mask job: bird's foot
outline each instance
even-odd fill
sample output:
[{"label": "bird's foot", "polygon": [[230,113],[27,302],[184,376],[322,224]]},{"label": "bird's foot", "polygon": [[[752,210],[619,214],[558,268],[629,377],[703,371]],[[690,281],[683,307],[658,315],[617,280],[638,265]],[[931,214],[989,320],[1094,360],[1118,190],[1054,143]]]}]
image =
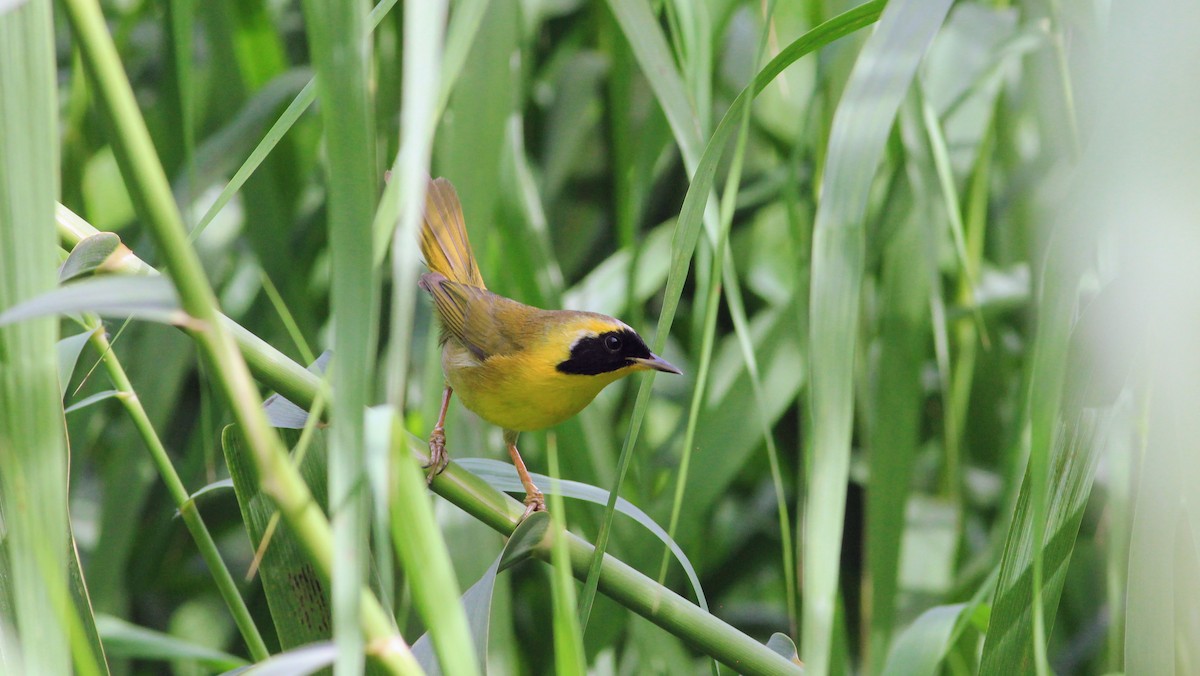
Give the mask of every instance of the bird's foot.
[{"label": "bird's foot", "polygon": [[429,463],[425,466],[428,470],[426,477],[427,484],[432,483],[433,479],[445,469],[449,462],[449,457],[445,450],[445,439],[444,428],[439,426],[434,428],[429,437]]},{"label": "bird's foot", "polygon": [[528,492],[524,500],[526,508],[521,518],[522,521],[533,513],[540,511],[546,511],[545,500],[543,495],[540,491],[535,489],[534,491]]}]

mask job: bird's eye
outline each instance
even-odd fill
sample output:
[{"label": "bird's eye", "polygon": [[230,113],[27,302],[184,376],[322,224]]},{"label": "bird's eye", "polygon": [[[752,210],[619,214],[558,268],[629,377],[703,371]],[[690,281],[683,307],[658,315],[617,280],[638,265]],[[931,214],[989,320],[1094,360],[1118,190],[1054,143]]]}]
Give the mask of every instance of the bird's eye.
[{"label": "bird's eye", "polygon": [[607,350],[611,352],[619,352],[622,344],[620,338],[615,335],[609,335],[605,337],[604,344]]}]

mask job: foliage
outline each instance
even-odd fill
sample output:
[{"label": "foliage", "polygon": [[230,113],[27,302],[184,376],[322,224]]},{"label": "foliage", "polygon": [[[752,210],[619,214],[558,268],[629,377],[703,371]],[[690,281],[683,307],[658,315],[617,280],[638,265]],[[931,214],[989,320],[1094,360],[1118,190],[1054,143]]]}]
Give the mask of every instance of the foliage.
[{"label": "foliage", "polygon": [[[1187,195],[1151,199],[1108,169],[1148,147],[1143,172],[1165,184],[1197,173],[1171,146],[1196,139],[1181,120],[1153,117],[1096,84],[1102,28],[1147,17],[1072,3],[957,2],[491,1],[345,3],[230,0],[123,3],[65,0],[53,10],[58,76],[52,77],[48,2],[0,3],[0,35],[30,35],[10,42],[45,72],[0,65],[0,420],[22,422],[1,431],[0,665],[37,664],[61,674],[66,653],[40,650],[28,627],[50,626],[80,673],[203,673],[248,665],[247,673],[443,671],[657,673],[785,671],[796,654],[815,673],[1183,673],[1196,666],[1199,532],[1182,494],[1200,468],[1185,452],[1195,391],[1187,385],[1194,298],[1142,307],[1139,299],[1194,286],[1155,267],[1160,258],[1186,269],[1196,238],[1165,224],[1142,240],[1130,214],[1197,214]],[[576,419],[521,439],[525,460],[568,496],[518,530],[502,473],[454,465],[425,492],[417,465],[440,402],[442,378],[431,309],[416,287],[415,230],[426,172],[454,182],[488,288],[534,305],[594,310],[623,318],[686,374],[618,381]],[[446,429],[451,458],[502,458],[499,431],[453,404]],[[50,314],[62,315],[58,355],[70,464],[25,478],[26,453],[62,443],[52,386]],[[1105,101],[1164,134],[1139,136],[1076,102]],[[1129,68],[1114,72],[1148,99],[1192,92],[1199,77],[1157,90]],[[1158,0],[1144,13],[1195,28],[1200,12]],[[54,292],[48,233],[54,192],[63,267]],[[16,495],[39,482],[47,511],[23,521]],[[1166,38],[1148,57],[1164,73],[1188,52]],[[273,390],[312,412],[308,417],[276,398],[263,416],[261,395]],[[61,148],[50,142],[53,99],[59,100]],[[302,369],[333,347],[333,369]],[[300,420],[281,439],[265,421]],[[29,579],[72,579],[32,594]],[[690,603],[697,579],[711,615]],[[41,366],[31,375],[8,366],[23,359]],[[71,531],[59,518],[68,484]]]}]

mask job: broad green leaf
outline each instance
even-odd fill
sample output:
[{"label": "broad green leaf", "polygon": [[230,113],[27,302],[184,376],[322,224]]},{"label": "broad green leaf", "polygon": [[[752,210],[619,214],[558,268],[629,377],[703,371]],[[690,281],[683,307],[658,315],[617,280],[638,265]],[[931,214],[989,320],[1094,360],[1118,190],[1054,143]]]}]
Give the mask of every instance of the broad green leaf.
[{"label": "broad green leaf", "polygon": [[[259,476],[237,428],[229,425],[222,433],[222,446],[235,490],[244,523],[254,550],[263,552],[257,568],[282,647],[286,650],[317,641],[326,641],[332,636],[328,588],[304,553],[301,544],[288,525],[280,519],[274,504],[261,490]],[[319,433],[315,436],[317,444],[307,449],[300,470],[319,504],[325,501],[325,475],[323,435]],[[299,433],[289,432],[284,435],[294,441],[299,438]]]},{"label": "broad green leaf", "polygon": [[917,67],[952,3],[945,1],[892,0],[884,9],[877,27],[862,48],[833,118],[814,228],[809,326],[811,398],[808,414],[813,426],[804,522],[803,569],[805,594],[802,649],[807,664],[816,674],[832,670],[832,648],[853,418],[854,370],[865,259],[865,220],[869,193],[900,103],[911,84]]}]

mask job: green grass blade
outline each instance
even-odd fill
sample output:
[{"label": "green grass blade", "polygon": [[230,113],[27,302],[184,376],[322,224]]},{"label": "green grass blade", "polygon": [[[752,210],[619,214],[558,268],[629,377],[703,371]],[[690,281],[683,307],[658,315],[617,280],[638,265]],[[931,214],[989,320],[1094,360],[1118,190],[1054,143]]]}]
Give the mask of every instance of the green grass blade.
[{"label": "green grass blade", "polygon": [[[0,670],[13,673],[71,674],[69,625],[76,610],[71,607],[68,580],[70,534],[67,509],[67,453],[58,383],[56,344],[58,337],[57,321],[49,317],[0,328],[0,515],[4,523],[0,568],[9,602],[3,621],[16,630],[19,652],[0,655]],[[59,191],[58,165],[57,94],[51,3],[35,0],[0,10],[0,308],[6,309],[54,287],[58,250],[52,230],[53,206]],[[78,660],[81,666],[98,659],[85,648]]]},{"label": "green grass blade", "polygon": [[877,381],[868,396],[873,414],[867,437],[871,466],[867,495],[867,529],[866,542],[870,581],[868,606],[871,610],[869,654],[874,673],[878,672],[886,655],[896,613],[901,544],[906,524],[906,507],[919,440],[923,400],[921,373],[928,356],[930,281],[937,269],[925,208],[914,208],[912,212],[901,216],[900,230],[892,235],[884,253],[879,308]]},{"label": "green grass blade", "polygon": [[813,423],[810,474],[807,492],[803,560],[805,598],[801,649],[807,665],[816,673],[826,673],[832,668],[831,655],[850,450],[854,386],[854,363],[865,252],[864,223],[868,194],[898,107],[931,40],[945,18],[949,1],[917,2],[910,0],[890,2],[860,53],[833,120],[814,230],[810,322],[811,419]]},{"label": "green grass blade", "polygon": [[352,674],[363,670],[363,632],[358,620],[368,556],[368,500],[363,419],[371,386],[380,281],[373,261],[371,229],[380,177],[376,174],[368,80],[367,12],[360,3],[338,4],[309,0],[303,3],[312,60],[315,66],[327,154],[326,172],[328,225],[332,263],[331,304],[336,361],[332,373],[332,441],[329,458],[330,513],[337,564],[333,567],[332,594],[334,641],[339,650],[334,674]]},{"label": "green grass blade", "polygon": [[[393,238],[391,268],[392,285],[388,358],[386,370],[386,395],[390,410],[403,419],[413,340],[413,318],[418,291],[415,284],[419,263],[414,244],[423,207],[435,122],[433,106],[439,85],[444,28],[447,9],[445,2],[406,3],[404,21],[400,148],[392,165],[391,176],[375,213],[372,229],[377,245],[373,255],[380,259],[389,235]],[[389,443],[376,443],[369,459],[373,514],[371,527],[376,545],[375,558],[384,598],[394,598],[393,551],[399,554],[405,570],[416,583],[411,587],[417,605],[433,635],[442,663],[466,674],[476,667],[472,651],[452,648],[470,643],[466,619],[457,610],[458,587],[453,576],[430,568],[454,570],[443,539],[439,537],[427,503],[412,501],[424,499],[419,473],[410,457],[393,455]],[[374,423],[388,432],[393,424],[389,413],[386,422]],[[396,492],[389,484],[398,480],[404,488]],[[392,500],[400,500],[410,507],[392,506]],[[394,460],[406,466],[390,468]],[[393,512],[406,515],[392,520]]]},{"label": "green grass blade", "polygon": [[[1051,475],[1045,478],[1044,517],[1035,512],[1033,466],[1027,470],[1010,530],[1006,541],[981,660],[980,673],[1000,675],[1035,670],[1038,650],[1035,643],[1046,638],[1045,629],[1036,626],[1034,603],[1042,604],[1042,625],[1052,626],[1081,521],[1090,491],[1098,452],[1095,441],[1103,437],[1102,419],[1089,418],[1078,423],[1057,425],[1053,447],[1045,451]],[[1032,544],[1040,533],[1043,546],[1035,550]],[[1036,560],[1041,560],[1041,580],[1035,574]],[[1037,518],[1045,519],[1041,524],[1035,525]]]}]

